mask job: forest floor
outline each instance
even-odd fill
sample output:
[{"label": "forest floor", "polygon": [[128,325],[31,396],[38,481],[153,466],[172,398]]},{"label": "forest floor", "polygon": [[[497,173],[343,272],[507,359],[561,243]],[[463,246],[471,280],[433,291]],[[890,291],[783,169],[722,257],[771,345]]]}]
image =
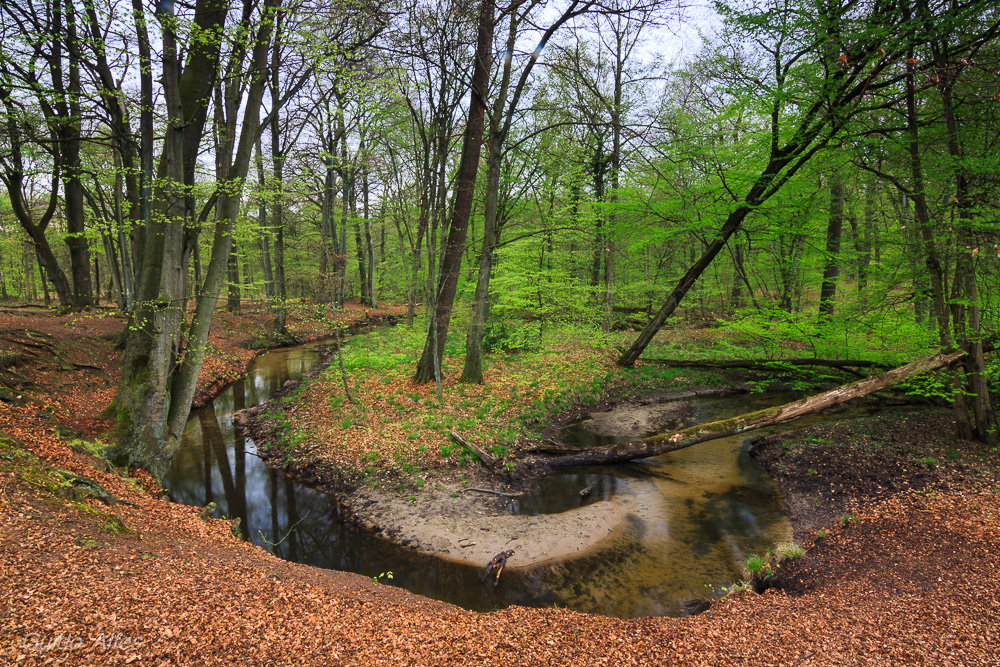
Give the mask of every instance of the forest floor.
[{"label": "forest floor", "polygon": [[[886,413],[767,438],[756,454],[778,480],[788,500],[799,540],[815,540],[801,560],[783,567],[785,589],[728,596],[697,617],[620,620],[562,610],[513,607],[489,614],[475,613],[375,583],[365,577],[288,563],[234,536],[229,521],[198,518],[199,509],[163,501],[149,476],[124,477],[58,434],[58,422],[90,439],[108,430],[95,416],[113,394],[117,353],[101,334],[112,334],[124,324],[112,317],[56,317],[0,310],[0,339],[37,343],[35,348],[0,342],[6,364],[14,353],[28,352],[4,370],[35,382],[39,404],[11,405],[30,396],[15,389],[0,408],[0,664],[282,665],[555,665],[993,665],[1000,661],[1000,609],[995,584],[1000,561],[1000,455],[995,451],[951,438],[951,416],[940,411]],[[252,353],[256,316],[262,331],[267,315],[221,316],[212,339],[220,361],[206,367],[204,390],[240,372]],[[54,468],[91,478],[121,502],[106,504],[75,494]]]}]

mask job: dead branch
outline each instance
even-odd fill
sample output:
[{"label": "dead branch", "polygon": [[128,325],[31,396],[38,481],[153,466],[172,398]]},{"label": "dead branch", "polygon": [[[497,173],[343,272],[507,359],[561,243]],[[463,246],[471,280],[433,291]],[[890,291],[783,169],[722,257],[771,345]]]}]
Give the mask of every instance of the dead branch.
[{"label": "dead branch", "polygon": [[498,462],[497,458],[489,454],[481,448],[465,438],[455,431],[451,431],[450,436],[459,444],[467,448],[472,452],[484,463],[489,467],[494,467]]},{"label": "dead branch", "polygon": [[962,359],[967,354],[963,349],[954,352],[935,354],[879,375],[780,406],[764,409],[721,421],[696,426],[673,433],[662,434],[639,440],[583,449],[576,453],[557,457],[547,461],[552,466],[587,465],[617,463],[656,456],[707,441],[796,420],[802,417],[898,384],[912,377],[950,365]]}]

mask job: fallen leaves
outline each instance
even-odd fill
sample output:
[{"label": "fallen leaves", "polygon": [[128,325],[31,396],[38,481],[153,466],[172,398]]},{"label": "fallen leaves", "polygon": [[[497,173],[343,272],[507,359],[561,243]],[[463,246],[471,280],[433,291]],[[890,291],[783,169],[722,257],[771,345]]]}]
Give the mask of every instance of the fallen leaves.
[{"label": "fallen leaves", "polygon": [[[0,405],[0,430],[14,436],[49,464],[93,477],[113,494],[136,504],[113,508],[122,521],[142,534],[143,540],[103,536],[90,514],[13,480],[13,471],[0,464],[0,482],[18,505],[44,509],[47,518],[31,518],[0,501],[0,664],[35,665],[547,665],[997,665],[1000,607],[994,586],[1000,563],[1000,496],[986,489],[929,493],[901,492],[857,510],[858,522],[829,536],[801,562],[808,589],[797,595],[771,591],[761,596],[735,595],[698,617],[621,620],[552,609],[509,608],[492,614],[475,614],[353,575],[287,563],[232,536],[225,520],[200,521],[197,509],[158,500],[147,478],[141,490],[112,473],[92,469],[85,455],[69,450],[35,409]],[[99,548],[78,548],[80,535],[93,537]],[[78,417],[94,414],[92,405]]]}]

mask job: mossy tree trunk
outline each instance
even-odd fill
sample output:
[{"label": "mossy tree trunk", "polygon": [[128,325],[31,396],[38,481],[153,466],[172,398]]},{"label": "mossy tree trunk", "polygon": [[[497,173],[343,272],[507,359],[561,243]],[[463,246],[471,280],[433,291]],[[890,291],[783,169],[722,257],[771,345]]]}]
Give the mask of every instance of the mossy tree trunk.
[{"label": "mossy tree trunk", "polygon": [[[192,49],[186,67],[180,72],[172,17],[163,17],[164,98],[169,112],[150,227],[143,256],[139,300],[126,343],[122,377],[113,404],[118,419],[117,442],[109,456],[118,464],[145,468],[160,478],[179,444],[204,357],[212,317],[225,277],[231,246],[231,227],[239,212],[242,189],[259,126],[258,118],[266,81],[266,65],[274,15],[281,0],[267,0],[253,35],[250,73],[253,77],[247,90],[239,145],[223,179],[218,184],[220,210],[215,228],[210,262],[187,335],[183,335],[185,316],[179,304],[183,304],[183,241],[186,210],[185,168],[193,163],[185,158],[188,147],[197,151],[221,53],[221,40],[198,40]],[[194,19],[198,30],[215,33],[224,27],[228,8],[222,0],[199,0]]]}]

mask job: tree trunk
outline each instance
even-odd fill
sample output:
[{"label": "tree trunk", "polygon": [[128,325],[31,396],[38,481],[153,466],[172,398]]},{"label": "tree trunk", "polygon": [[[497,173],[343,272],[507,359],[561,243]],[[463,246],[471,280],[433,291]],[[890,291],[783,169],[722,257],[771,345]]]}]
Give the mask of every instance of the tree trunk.
[{"label": "tree trunk", "polygon": [[269,238],[271,233],[267,226],[267,212],[266,199],[264,194],[266,190],[266,180],[264,171],[262,149],[259,135],[256,144],[256,166],[260,199],[258,206],[258,227],[261,238],[261,249],[265,288],[265,292],[268,302],[273,306],[275,292],[274,287],[274,278],[272,270],[271,253]]},{"label": "tree trunk", "polygon": [[[166,15],[163,30],[163,88],[168,120],[165,131],[153,206],[156,213],[151,217],[145,240],[133,327],[127,339],[120,382],[113,404],[117,417],[116,445],[109,453],[109,458],[117,464],[145,468],[158,477],[164,473],[179,442],[180,433],[170,433],[168,417],[172,404],[171,387],[180,340],[182,318],[179,274],[187,268],[181,265],[183,230],[186,210],[184,191],[184,131],[198,113],[197,104],[207,105],[217,54],[208,49],[197,49],[185,71],[181,74],[172,17]],[[218,12],[210,0],[201,0],[197,11],[202,16],[211,12],[220,28],[225,20],[225,11]],[[185,100],[183,91],[199,96],[197,100]],[[157,11],[168,15],[171,10],[161,5]]]},{"label": "tree trunk", "polygon": [[955,302],[962,304],[967,326],[960,328],[956,317],[956,338],[959,345],[970,347],[971,353],[964,362],[968,391],[966,396],[965,387],[958,385],[955,398],[956,417],[960,429],[968,427],[962,423],[969,420],[966,404],[971,408],[972,418],[971,431],[978,440],[992,446],[999,442],[996,416],[990,398],[983,347],[983,333],[980,320],[980,306],[972,249],[976,242],[973,231],[974,202],[970,194],[970,187],[964,164],[965,157],[960,138],[953,89],[962,67],[955,63],[946,61],[941,46],[934,44],[935,64],[940,82],[938,86],[941,97],[955,186],[954,204],[958,211],[957,234],[958,256],[956,262],[955,289],[959,297]]},{"label": "tree trunk", "polygon": [[360,293],[360,300],[362,304],[367,304],[369,300],[368,288],[367,257],[367,252],[365,244],[362,237],[362,222],[357,215],[356,206],[357,200],[355,184],[352,182],[349,194],[351,213],[353,223],[358,269]]},{"label": "tree trunk", "polygon": [[834,314],[837,285],[840,269],[840,251],[844,214],[844,184],[840,173],[835,173],[832,178],[831,189],[831,202],[827,230],[825,264],[820,294],[819,315],[821,324],[829,320]]},{"label": "tree trunk", "polygon": [[477,46],[473,68],[468,119],[463,140],[462,156],[454,188],[456,193],[446,251],[441,265],[434,311],[427,314],[433,320],[415,376],[417,383],[426,383],[440,376],[440,361],[442,357],[459,276],[469,220],[472,210],[482,139],[485,111],[485,100],[490,74],[494,25],[494,0],[482,0],[479,10]]},{"label": "tree trunk", "polygon": [[284,188],[283,177],[284,155],[281,149],[280,122],[280,94],[281,46],[283,35],[283,12],[276,16],[275,37],[271,53],[271,76],[270,86],[272,119],[270,125],[273,189],[273,203],[271,211],[271,225],[274,235],[274,264],[273,268],[274,280],[274,297],[273,304],[275,318],[273,324],[275,336],[287,337],[287,290],[284,259]]},{"label": "tree trunk", "polygon": [[51,283],[55,291],[61,309],[70,308],[73,304],[70,284],[64,272],[59,266],[56,258],[44,235],[44,231],[34,226],[30,229],[26,229],[35,248],[39,266],[43,269],[43,289],[45,293],[45,303],[49,303],[48,283]]},{"label": "tree trunk", "polygon": [[728,240],[739,227],[751,208],[747,206],[742,206],[730,213],[719,237],[709,244],[699,259],[685,274],[652,319],[633,344],[617,361],[619,366],[631,367],[646,348],[665,321],[674,312],[681,301],[694,284],[723,248]]},{"label": "tree trunk", "polygon": [[[72,281],[73,285],[72,304],[74,308],[82,308],[92,304],[93,292],[90,276],[90,266],[87,240],[85,236],[85,214],[80,151],[81,145],[81,107],[80,102],[81,88],[78,49],[68,48],[69,72],[69,86],[65,87],[62,78],[61,64],[54,64],[52,68],[54,90],[59,97],[55,106],[60,110],[61,122],[59,126],[67,233],[64,240],[69,249]],[[62,59],[60,42],[63,38],[60,29],[61,3],[53,3],[53,14],[57,32],[55,36],[54,59]],[[65,1],[67,38],[76,43],[76,17],[73,3]]]},{"label": "tree trunk", "polygon": [[780,406],[761,410],[720,421],[696,426],[673,433],[662,434],[635,441],[583,449],[577,453],[557,457],[548,461],[551,466],[597,465],[622,462],[656,456],[700,443],[788,422],[898,384],[912,377],[950,365],[966,356],[966,352],[961,350],[948,353],[940,353],[916,361],[878,376],[866,379],[813,396]]},{"label": "tree trunk", "polygon": [[227,311],[233,313],[239,313],[241,305],[240,275],[238,249],[236,243],[231,241],[231,248],[227,264]]},{"label": "tree trunk", "polygon": [[361,174],[362,196],[362,220],[368,271],[366,288],[367,298],[365,304],[372,308],[376,308],[375,287],[375,256],[370,225],[370,212],[368,166],[368,156],[365,150],[364,137],[362,136],[360,147],[360,156],[363,161]]},{"label": "tree trunk", "polygon": [[138,45],[140,89],[140,103],[139,139],[140,169],[139,206],[137,210],[133,212],[134,218],[139,224],[134,234],[132,251],[133,265],[132,283],[134,293],[138,293],[138,288],[145,242],[151,218],[153,193],[153,155],[154,143],[153,94],[151,50],[143,0],[131,0]]},{"label": "tree trunk", "polygon": [[[216,229],[205,285],[199,294],[185,349],[181,349],[182,289],[184,225],[187,212],[185,168],[193,163],[218,67],[220,43],[210,39],[196,44],[188,55],[187,67],[181,72],[177,58],[178,48],[170,15],[163,22],[163,90],[168,113],[155,202],[156,215],[152,217],[144,251],[139,306],[127,341],[121,379],[113,406],[118,417],[117,442],[108,457],[117,464],[141,467],[160,477],[165,472],[179,443],[205,353],[208,334],[229,256],[232,224],[239,212],[241,188],[247,173],[257,130],[274,17],[281,0],[266,0],[262,8],[267,18],[257,26],[250,61],[251,82],[246,92],[240,143],[225,182],[219,184],[221,217]],[[195,19],[200,29],[215,32],[225,24],[228,9],[220,0],[198,0]],[[160,3],[157,11],[169,14],[170,4]]]},{"label": "tree trunk", "polygon": [[[489,151],[487,179],[485,196],[483,238],[471,319],[466,342],[466,356],[460,381],[483,384],[482,357],[482,343],[489,312],[489,285],[493,268],[495,248],[498,241],[497,226],[500,178],[503,158],[504,129],[502,115],[507,102],[513,61],[507,58],[504,63],[488,134]],[[515,17],[511,17],[507,42],[508,53],[514,46],[518,23]]]},{"label": "tree trunk", "polygon": [[866,189],[864,209],[863,230],[859,229],[859,225],[856,216],[850,216],[853,244],[856,256],[856,263],[858,302],[859,308],[864,309],[867,301],[867,290],[868,274],[871,256],[871,228],[874,223],[874,195],[870,187]]}]

